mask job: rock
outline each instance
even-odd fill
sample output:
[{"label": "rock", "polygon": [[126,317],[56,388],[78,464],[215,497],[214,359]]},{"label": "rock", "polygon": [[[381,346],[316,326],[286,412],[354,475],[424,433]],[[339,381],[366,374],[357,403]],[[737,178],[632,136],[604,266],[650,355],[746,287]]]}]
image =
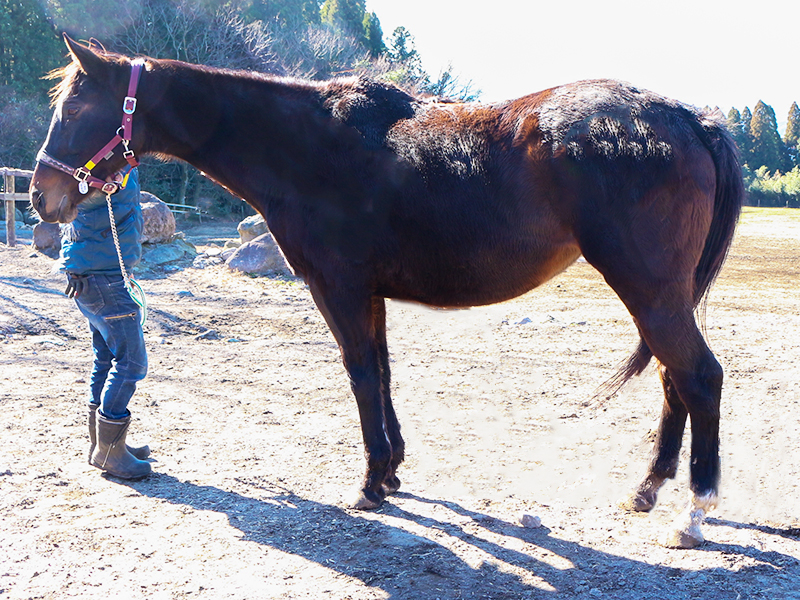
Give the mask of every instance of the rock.
[{"label": "rock", "polygon": [[280,275],[292,275],[274,239],[270,233],[265,233],[246,243],[233,252],[226,262],[229,269],[255,275],[275,274]]},{"label": "rock", "polygon": [[52,258],[57,258],[59,254],[61,246],[61,233],[59,224],[40,222],[33,227],[33,248]]},{"label": "rock", "polygon": [[[19,209],[15,209],[15,223],[24,224],[25,222],[23,213]],[[5,202],[0,200],[0,220],[5,220]]]},{"label": "rock", "polygon": [[192,267],[196,269],[204,269],[210,266],[216,265],[224,263],[224,259],[219,255],[211,256],[204,254],[199,255],[193,260]]},{"label": "rock", "polygon": [[168,241],[175,235],[176,225],[175,218],[168,206],[162,201],[151,193],[142,191],[141,194],[141,203],[144,220],[144,224],[142,238],[142,243],[159,243]]},{"label": "rock", "polygon": [[195,340],[219,340],[219,335],[217,331],[212,329],[209,329],[204,332],[199,334],[194,337]]},{"label": "rock", "polygon": [[542,526],[541,517],[535,516],[529,514],[525,514],[521,517],[520,521],[523,527],[528,528],[538,528]]},{"label": "rock", "polygon": [[240,222],[237,228],[242,244],[247,243],[268,232],[269,230],[266,223],[261,215],[257,214],[246,218]]},{"label": "rock", "polygon": [[169,243],[155,244],[144,244],[141,262],[141,267],[154,267],[163,265],[183,259],[194,258],[197,254],[195,247],[184,239],[180,237],[174,237]]}]

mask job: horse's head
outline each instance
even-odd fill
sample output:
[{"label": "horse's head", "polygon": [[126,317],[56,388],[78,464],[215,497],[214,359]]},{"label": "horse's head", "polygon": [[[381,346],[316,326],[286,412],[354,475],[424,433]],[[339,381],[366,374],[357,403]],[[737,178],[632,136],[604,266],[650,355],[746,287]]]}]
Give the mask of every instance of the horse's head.
[{"label": "horse's head", "polygon": [[[69,222],[75,218],[78,204],[95,195],[114,191],[114,185],[101,190],[102,182],[111,181],[115,174],[127,163],[123,153],[127,140],[122,140],[123,104],[128,93],[132,69],[130,59],[78,44],[65,35],[65,41],[73,59],[72,63],[56,74],[62,78],[53,91],[55,108],[48,134],[37,160],[30,187],[31,205],[45,222]],[[111,144],[116,136],[118,141],[110,150],[114,155],[97,156],[99,152]],[[130,143],[130,151],[138,147],[135,140]],[[127,138],[131,138],[131,127],[129,122]]]}]

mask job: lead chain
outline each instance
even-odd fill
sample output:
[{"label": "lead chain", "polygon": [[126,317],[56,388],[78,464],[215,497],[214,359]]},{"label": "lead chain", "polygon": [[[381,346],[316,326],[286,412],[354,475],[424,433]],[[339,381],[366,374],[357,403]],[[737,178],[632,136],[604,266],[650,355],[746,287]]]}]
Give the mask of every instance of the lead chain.
[{"label": "lead chain", "polygon": [[128,275],[123,259],[117,231],[115,219],[112,206],[112,199],[109,193],[106,197],[111,229],[113,239],[121,271],[126,289],[134,302],[141,308],[141,326],[145,324],[147,316],[147,304],[144,292],[140,285]]}]

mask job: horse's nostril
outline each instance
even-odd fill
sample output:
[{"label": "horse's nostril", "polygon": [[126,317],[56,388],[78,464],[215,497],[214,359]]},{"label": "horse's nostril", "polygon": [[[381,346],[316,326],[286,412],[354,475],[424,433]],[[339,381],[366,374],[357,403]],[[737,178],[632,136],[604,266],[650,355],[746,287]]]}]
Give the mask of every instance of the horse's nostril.
[{"label": "horse's nostril", "polygon": [[44,203],[44,193],[38,190],[34,189],[30,193],[30,201],[32,208],[38,212]]}]

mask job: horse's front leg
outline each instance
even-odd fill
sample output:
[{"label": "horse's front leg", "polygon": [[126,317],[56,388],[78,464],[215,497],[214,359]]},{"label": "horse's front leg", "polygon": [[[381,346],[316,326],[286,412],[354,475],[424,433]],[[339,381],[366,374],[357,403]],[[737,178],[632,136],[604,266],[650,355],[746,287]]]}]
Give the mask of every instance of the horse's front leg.
[{"label": "horse's front leg", "polygon": [[323,286],[311,284],[311,292],[339,345],[344,365],[349,375],[352,390],[358,406],[367,465],[367,469],[360,492],[352,504],[353,508],[370,509],[379,507],[385,496],[384,482],[391,473],[392,447],[388,437],[382,397],[382,382],[380,352],[381,348],[380,337],[377,333],[373,298],[368,294],[354,292],[351,287],[348,294],[332,293]]}]

